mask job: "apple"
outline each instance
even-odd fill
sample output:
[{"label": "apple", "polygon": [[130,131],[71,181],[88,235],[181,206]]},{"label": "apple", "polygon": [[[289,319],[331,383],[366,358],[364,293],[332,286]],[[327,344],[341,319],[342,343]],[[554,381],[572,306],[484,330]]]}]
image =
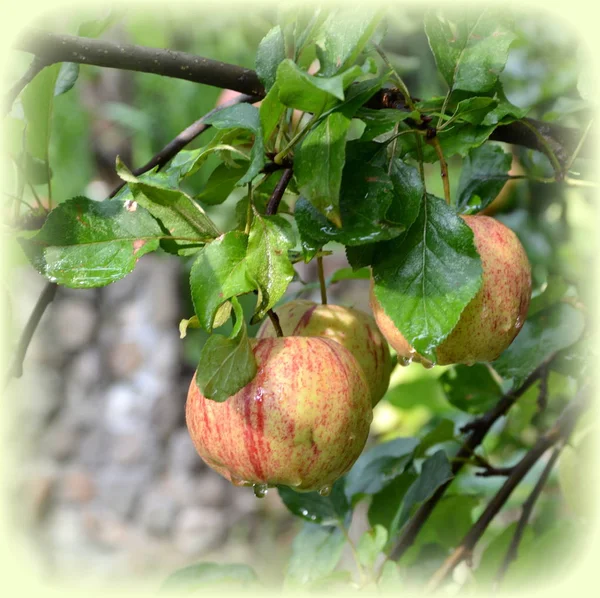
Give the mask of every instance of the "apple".
[{"label": "apple", "polygon": [[[331,304],[322,305],[308,300],[293,300],[276,309],[284,336],[321,337],[329,338],[341,344],[353,354],[362,369],[371,392],[372,407],[376,405],[384,395],[388,388],[392,369],[392,363],[387,341],[380,332],[374,319],[369,315],[359,310]],[[267,319],[258,331],[257,338],[274,338],[276,334],[271,321]]]},{"label": "apple", "polygon": [[[469,364],[493,361],[510,345],[522,327],[528,310],[531,294],[531,268],[524,249],[514,232],[498,221],[487,215],[461,216],[473,231],[475,245],[481,258],[483,273],[482,287],[463,311],[455,327],[448,336],[436,349],[437,363],[441,365],[450,364]],[[371,305],[378,327],[404,363],[414,360],[428,366],[432,363],[416,353],[383,309],[375,296],[372,282],[371,291]]]},{"label": "apple", "polygon": [[216,402],[203,397],[193,378],[189,389],[186,406],[186,423],[193,442],[200,456],[208,465],[235,485],[254,486],[256,496],[263,496],[269,486],[286,485],[300,491],[319,491],[326,495],[336,480],[350,469],[364,448],[372,418],[370,396],[363,372],[350,352],[338,343],[326,338],[291,337],[254,340],[253,350],[259,367],[255,379],[224,402]]}]

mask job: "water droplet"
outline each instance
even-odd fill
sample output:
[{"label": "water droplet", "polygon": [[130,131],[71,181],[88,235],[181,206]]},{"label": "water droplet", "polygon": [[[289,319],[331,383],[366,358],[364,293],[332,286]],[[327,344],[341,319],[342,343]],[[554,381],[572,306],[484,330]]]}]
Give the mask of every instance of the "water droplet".
[{"label": "water droplet", "polygon": [[266,484],[254,484],[253,487],[255,497],[260,498],[261,498],[265,497],[268,491],[268,485]]},{"label": "water droplet", "polygon": [[319,490],[319,494],[322,496],[329,496],[331,492],[332,489],[331,486],[327,485],[325,486],[324,486]]},{"label": "water droplet", "polygon": [[426,369],[430,369],[433,368],[434,364],[431,362],[427,360],[423,360],[422,362],[422,366]]},{"label": "water droplet", "polygon": [[398,360],[398,364],[403,367],[405,367],[409,366],[412,362],[412,358],[410,357],[399,357]]}]

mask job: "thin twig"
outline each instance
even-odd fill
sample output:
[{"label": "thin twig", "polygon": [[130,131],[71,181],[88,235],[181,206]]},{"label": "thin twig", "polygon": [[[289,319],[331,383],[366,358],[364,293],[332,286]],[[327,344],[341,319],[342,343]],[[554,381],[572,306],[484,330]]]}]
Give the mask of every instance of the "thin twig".
[{"label": "thin twig", "polygon": [[565,165],[564,172],[567,173],[572,166],[585,142],[590,131],[592,125],[594,121],[593,117],[589,122],[582,134],[580,139],[578,143],[571,156]]},{"label": "thin twig", "polygon": [[44,288],[38,300],[22,333],[11,364],[5,376],[3,384],[5,390],[12,378],[21,378],[23,371],[23,363],[29,346],[39,323],[48,305],[53,301],[58,287],[55,283],[47,283]]},{"label": "thin twig", "polygon": [[511,543],[496,577],[496,587],[500,584],[511,563],[516,559],[519,545],[521,541],[535,504],[540,495],[559,456],[562,447],[557,447],[554,450],[535,486],[531,493],[523,505],[521,514],[514,534]]},{"label": "thin twig", "polygon": [[24,75],[14,84],[6,94],[4,111],[4,115],[8,114],[11,110],[14,102],[19,95],[23,90],[35,77],[44,68],[49,64],[40,56],[36,55],[33,59]]},{"label": "thin twig", "polygon": [[[452,462],[452,472],[454,477],[458,474],[465,464],[474,453],[474,449],[480,445],[495,422],[505,415],[516,402],[540,377],[544,369],[554,358],[554,353],[530,374],[520,387],[505,394],[488,412],[472,421],[461,429],[462,433],[471,432],[458,452]],[[390,556],[391,560],[398,560],[414,542],[421,529],[452,482],[451,479],[437,489],[431,497],[421,505],[404,527]]]},{"label": "thin twig", "polygon": [[441,146],[438,138],[436,134],[429,142],[434,148],[438,157],[440,164],[441,177],[443,182],[444,196],[447,204],[450,205],[451,201],[450,192],[450,188],[447,164],[443,154]]},{"label": "thin twig", "polygon": [[319,281],[321,296],[321,303],[326,306],[327,303],[327,287],[324,275],[323,260],[323,256],[317,256],[317,266]]},{"label": "thin twig", "polygon": [[[244,103],[253,103],[261,99],[257,96],[254,96],[242,94],[208,112],[181,132],[144,165],[132,171],[135,176],[139,176],[149,171],[158,166],[159,171],[163,167],[181,151],[193,140],[211,126],[205,122],[207,118],[225,109],[237,104]],[[118,186],[113,189],[109,196],[111,198],[115,196],[126,183],[122,181]]]},{"label": "thin twig", "polygon": [[424,589],[428,592],[435,591],[459,563],[470,557],[475,546],[491,522],[504,505],[514,490],[546,451],[560,441],[568,439],[578,419],[587,406],[589,398],[589,387],[587,386],[582,389],[577,397],[569,403],[550,430],[540,437],[535,444],[518,463],[510,476],[491,500],[482,514],[465,536],[460,544],[433,575]]},{"label": "thin twig", "polygon": [[268,201],[265,211],[265,215],[273,215],[277,213],[281,200],[288,185],[292,177],[293,172],[292,168],[286,168],[283,172],[281,178],[276,185],[272,194]]}]

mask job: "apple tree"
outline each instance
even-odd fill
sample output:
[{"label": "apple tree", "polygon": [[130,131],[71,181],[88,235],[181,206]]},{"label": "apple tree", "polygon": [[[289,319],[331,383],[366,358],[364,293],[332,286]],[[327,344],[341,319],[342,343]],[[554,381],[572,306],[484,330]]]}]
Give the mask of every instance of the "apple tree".
[{"label": "apple tree", "polygon": [[[535,567],[549,572],[557,561],[556,545],[578,536],[590,513],[570,496],[586,489],[576,471],[588,448],[594,427],[583,417],[591,395],[591,327],[589,275],[594,235],[591,169],[593,130],[585,73],[569,72],[563,47],[540,54],[534,19],[494,8],[412,11],[405,22],[390,10],[352,7],[321,9],[314,6],[267,12],[250,69],[187,52],[109,41],[104,33],[121,17],[83,22],[76,36],[29,26],[21,34],[14,49],[32,56],[28,69],[6,94],[5,119],[14,186],[4,192],[5,228],[31,264],[48,282],[14,351],[4,384],[21,373],[29,342],[58,285],[78,289],[106,286],[130,274],[145,253],[168,252],[190,264],[189,291],[195,312],[181,324],[182,336],[195,327],[205,334],[190,392],[210,410],[235,418],[234,402],[250,388],[264,388],[265,343],[285,343],[297,335],[280,317],[299,263],[316,262],[319,281],[300,281],[309,288],[319,288],[325,306],[328,287],[342,280],[370,279],[379,330],[343,333],[358,339],[357,357],[381,332],[391,344],[394,362],[370,375],[379,386],[375,416],[416,406],[426,411],[420,425],[388,426],[364,449],[372,402],[353,403],[360,443],[329,434],[325,453],[328,463],[344,461],[323,491],[276,480],[250,481],[259,497],[271,488],[304,524],[295,539],[283,582],[284,589],[399,589],[415,585],[432,590],[442,586],[489,587],[526,581]],[[51,163],[50,141],[53,110],[74,89],[83,70],[97,67],[149,73],[168,81],[181,80],[238,92],[216,108],[202,111],[175,138],[137,167],[116,155],[114,171],[121,181],[101,202],[83,195],[84,184],[70,196],[56,196],[75,173]],[[296,397],[307,395],[327,412],[340,393],[366,393],[362,375],[350,391],[326,386],[332,342],[317,350],[313,340],[299,344],[284,371],[273,350],[268,372],[288,379]],[[198,590],[215,583],[260,587],[256,574],[247,565],[201,563],[172,574],[164,587]],[[224,435],[203,438],[207,462],[217,441],[248,450],[243,418]],[[347,532],[356,509],[367,513],[369,528],[356,540]],[[478,297],[484,302],[454,350],[447,349]],[[343,250],[349,265],[325,278],[323,262]],[[505,266],[495,266],[511,236],[522,255]],[[498,346],[493,318],[507,315],[510,329]],[[247,327],[264,321],[271,339],[252,340]],[[278,457],[291,462],[294,442],[279,437]],[[309,365],[324,385],[299,385]],[[355,562],[351,569],[338,566],[348,543]],[[233,480],[232,465],[215,460],[211,466]],[[233,218],[219,221],[218,214],[234,196]],[[499,227],[481,232],[472,224],[486,218]],[[252,457],[266,468],[266,455],[259,444]],[[347,441],[356,444],[350,462],[342,460]],[[479,350],[460,357],[475,337]],[[565,76],[561,83],[551,76],[556,64]],[[331,433],[342,413],[323,426]],[[180,98],[174,95],[169,110],[176,111]],[[399,333],[407,352],[391,337]],[[305,336],[322,336],[306,327]]]}]

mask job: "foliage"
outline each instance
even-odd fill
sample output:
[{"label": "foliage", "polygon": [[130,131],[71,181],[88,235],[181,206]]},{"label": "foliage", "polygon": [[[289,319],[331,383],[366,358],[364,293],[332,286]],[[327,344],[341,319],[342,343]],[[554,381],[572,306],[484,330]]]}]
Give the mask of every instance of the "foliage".
[{"label": "foliage", "polygon": [[[241,103],[210,114],[205,123],[212,126],[194,148],[181,150],[167,165],[136,175],[118,157],[114,169],[125,185],[113,199],[84,196],[91,168],[82,149],[81,169],[66,168],[66,114],[78,130],[88,126],[76,91],[86,72],[73,62],[45,67],[26,88],[6,121],[9,151],[16,173],[6,207],[8,234],[40,274],[64,287],[81,288],[104,286],[129,274],[143,255],[157,250],[180,256],[187,264],[193,316],[182,324],[182,338],[189,325],[206,340],[197,356],[196,382],[207,398],[222,402],[246,385],[256,373],[251,330],[279,302],[291,296],[290,283],[298,278],[293,264],[344,251],[351,267],[336,271],[327,284],[373,276],[375,297],[410,344],[431,361],[482,284],[481,260],[461,214],[493,213],[518,234],[533,267],[533,300],[523,328],[511,346],[493,363],[423,369],[421,365],[397,366],[388,393],[375,412],[374,431],[379,438],[325,496],[279,487],[278,494],[290,512],[305,521],[294,541],[283,582],[285,588],[401,588],[407,581],[426,580],[459,544],[499,485],[497,478],[473,475],[515,462],[551,424],[580,387],[593,358],[587,322],[592,286],[584,284],[592,264],[595,224],[586,186],[568,186],[585,166],[542,146],[546,154],[514,145],[511,152],[489,140],[504,124],[523,122],[525,114],[584,127],[589,106],[579,96],[568,53],[550,48],[561,64],[561,86],[550,68],[541,80],[530,65],[549,40],[533,36],[534,19],[490,8],[475,8],[396,15],[346,7],[329,11],[280,11],[278,23],[269,15],[233,32],[235,51],[213,32],[215,53],[222,59],[253,67],[248,56],[256,56],[255,69],[266,94],[260,106]],[[155,152],[214,103],[216,93],[179,80],[161,84],[143,77],[136,79],[141,97],[155,98],[139,109],[113,106],[112,117],[135,116],[142,125],[133,135],[135,159]],[[577,500],[567,497],[567,516],[556,522],[548,518],[528,527],[512,575],[518,580],[538,552],[575,535],[588,515],[568,508]],[[175,573],[164,586],[194,594],[213,584],[254,587],[257,575],[247,566],[202,563]],[[496,521],[483,533],[481,562],[466,584],[493,582],[516,529]],[[512,391],[522,398],[461,463],[455,459],[467,439],[460,427],[473,417],[486,416]],[[395,565],[390,557],[420,508],[440,497],[417,536]],[[355,543],[347,535],[356,506],[368,503],[368,528]],[[134,43],[147,43],[148,28],[133,20],[126,25]],[[101,35],[109,20],[82,23],[79,35]],[[572,479],[574,451],[564,452],[561,482]],[[338,570],[347,543],[355,559],[352,572]],[[447,188],[426,164],[446,167]],[[34,234],[20,234],[24,224],[42,216]],[[523,181],[510,180],[515,159],[525,172]],[[160,106],[176,96],[178,108],[163,115]],[[414,51],[420,69],[411,68],[405,54]],[[280,188],[289,168],[293,171],[287,187]],[[392,87],[394,103],[381,102]],[[541,382],[522,387],[534,374]],[[320,70],[308,72],[315,56]]]}]

